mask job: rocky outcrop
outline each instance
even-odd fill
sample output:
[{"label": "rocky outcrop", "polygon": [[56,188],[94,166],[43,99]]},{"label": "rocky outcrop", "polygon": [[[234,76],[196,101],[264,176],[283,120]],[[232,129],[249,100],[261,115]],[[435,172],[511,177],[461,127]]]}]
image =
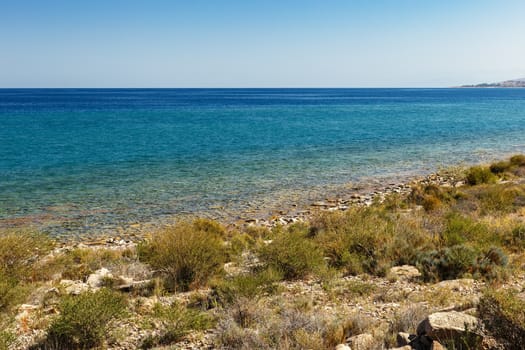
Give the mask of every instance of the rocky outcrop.
[{"label": "rocky outcrop", "polygon": [[429,337],[434,340],[453,340],[459,338],[467,332],[479,332],[480,320],[476,317],[459,312],[453,311],[449,312],[438,312],[430,315],[417,326],[417,335],[419,336],[424,335]]}]

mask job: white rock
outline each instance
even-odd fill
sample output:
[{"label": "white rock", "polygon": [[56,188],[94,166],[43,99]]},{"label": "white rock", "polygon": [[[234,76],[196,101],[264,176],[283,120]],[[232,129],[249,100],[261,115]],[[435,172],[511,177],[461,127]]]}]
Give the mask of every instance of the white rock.
[{"label": "white rock", "polygon": [[89,290],[89,285],[80,281],[64,280],[60,280],[60,285],[64,287],[67,294],[74,295],[78,295]]},{"label": "white rock", "polygon": [[87,282],[88,285],[93,288],[97,288],[101,287],[105,278],[113,278],[113,276],[108,269],[105,268],[101,268],[93,273],[88,277]]},{"label": "white rock", "polygon": [[468,331],[475,332],[479,325],[479,319],[475,317],[461,312],[452,311],[450,312],[438,312],[430,315],[417,326],[417,335],[425,335],[433,339],[446,340],[450,339],[453,340],[461,336],[464,332]]},{"label": "white rock", "polygon": [[351,350],[351,349],[348,345],[344,344],[338,344],[335,348],[335,350]]}]

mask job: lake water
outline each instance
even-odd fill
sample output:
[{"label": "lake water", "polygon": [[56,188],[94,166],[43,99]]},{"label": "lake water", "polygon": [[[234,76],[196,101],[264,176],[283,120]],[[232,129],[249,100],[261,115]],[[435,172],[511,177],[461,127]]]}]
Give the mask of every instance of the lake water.
[{"label": "lake water", "polygon": [[244,215],[262,215],[283,205],[292,205],[324,196],[352,183],[428,173],[447,165],[485,161],[514,153],[525,152],[525,89],[0,89],[0,227],[35,224],[42,229],[60,235],[83,235],[95,232],[113,232],[115,228],[143,222],[161,222],[175,216],[188,213],[233,220]]}]

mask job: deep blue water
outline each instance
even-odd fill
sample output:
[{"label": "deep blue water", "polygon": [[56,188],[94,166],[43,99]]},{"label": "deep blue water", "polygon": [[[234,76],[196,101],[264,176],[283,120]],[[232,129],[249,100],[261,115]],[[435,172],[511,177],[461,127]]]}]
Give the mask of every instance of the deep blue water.
[{"label": "deep blue water", "polygon": [[288,203],[318,196],[350,182],[364,181],[370,177],[384,177],[425,173],[447,165],[488,160],[512,153],[525,152],[525,89],[0,89],[0,226],[7,226],[27,217],[51,232],[73,234],[98,229],[112,230],[116,226],[138,222],[153,221],[183,213],[204,213],[211,216],[229,215],[282,202]]}]

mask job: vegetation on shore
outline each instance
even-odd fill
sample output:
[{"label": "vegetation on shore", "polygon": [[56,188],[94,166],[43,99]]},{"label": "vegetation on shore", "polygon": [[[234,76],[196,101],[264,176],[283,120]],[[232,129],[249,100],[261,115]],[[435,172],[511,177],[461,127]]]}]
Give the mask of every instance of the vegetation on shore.
[{"label": "vegetation on shore", "polygon": [[[525,257],[525,155],[516,155],[507,160],[484,166],[470,167],[453,185],[441,186],[430,183],[419,183],[408,196],[394,194],[369,206],[355,206],[343,211],[321,211],[307,222],[269,229],[251,226],[241,230],[228,230],[217,222],[201,219],[190,222],[185,221],[155,233],[138,245],[121,249],[101,248],[56,248],[51,238],[30,231],[8,230],[0,232],[0,330],[0,349],[23,348],[20,335],[33,334],[31,348],[54,349],[116,348],[127,341],[126,329],[138,329],[136,343],[143,348],[177,343],[189,336],[212,328],[211,342],[217,347],[229,348],[330,349],[351,336],[367,331],[373,334],[377,348],[393,345],[396,332],[413,330],[425,312],[415,307],[399,310],[388,325],[365,316],[347,312],[346,304],[371,298],[379,302],[398,302],[407,298],[408,292],[393,291],[383,286],[397,278],[390,273],[392,266],[413,265],[422,273],[415,283],[423,289],[415,298],[428,299],[424,310],[454,300],[453,296],[439,289],[426,290],[423,286],[445,280],[471,278],[485,285],[477,313],[490,333],[506,348],[525,339],[525,299],[505,284],[524,269]],[[323,308],[299,288],[313,288],[312,283],[319,286],[324,299],[332,312],[320,312]],[[64,280],[76,281],[92,291],[72,292]],[[111,273],[103,275],[94,283],[91,276],[106,267]],[[22,310],[21,305],[38,305],[31,312]],[[373,282],[379,279],[386,282],[379,286]]]}]

